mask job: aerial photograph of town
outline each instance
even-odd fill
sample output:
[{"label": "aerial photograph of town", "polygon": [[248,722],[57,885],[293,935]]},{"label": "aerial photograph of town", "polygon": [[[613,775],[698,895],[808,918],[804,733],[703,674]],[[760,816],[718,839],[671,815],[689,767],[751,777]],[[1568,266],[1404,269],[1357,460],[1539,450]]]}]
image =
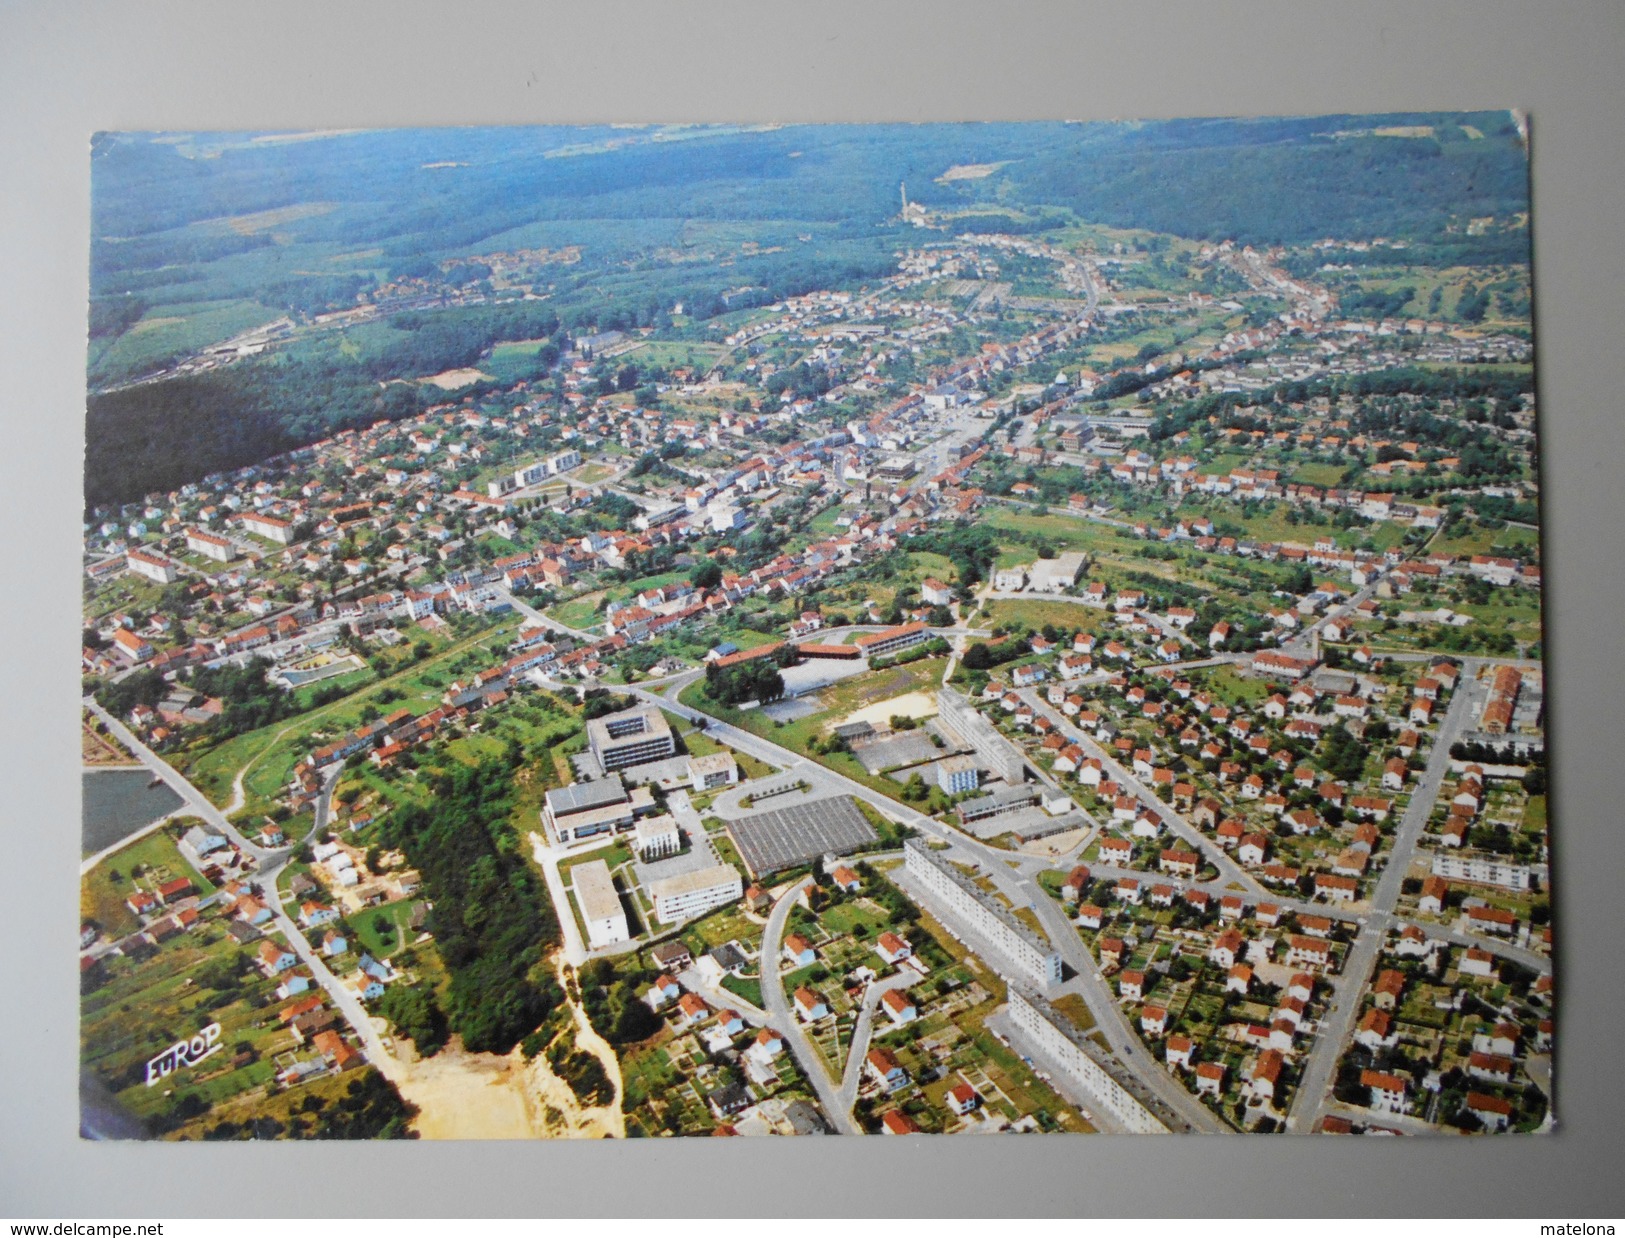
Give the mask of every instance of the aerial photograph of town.
[{"label": "aerial photograph of town", "polygon": [[1472,1136],[1552,1130],[1554,1016],[1527,123],[1517,111],[1087,123],[675,125],[97,134],[92,145],[83,538],[80,1134],[93,1139],[492,1139],[1037,1133]]}]

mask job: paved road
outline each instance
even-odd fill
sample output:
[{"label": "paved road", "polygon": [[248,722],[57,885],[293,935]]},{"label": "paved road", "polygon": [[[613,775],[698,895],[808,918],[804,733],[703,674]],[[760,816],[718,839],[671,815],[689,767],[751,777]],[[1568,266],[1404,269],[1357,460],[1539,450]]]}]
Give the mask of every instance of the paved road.
[{"label": "paved road", "polygon": [[505,588],[497,586],[495,590],[498,596],[506,600],[516,611],[532,621],[552,631],[586,643],[591,643],[599,639],[598,635],[592,632],[572,628],[553,618],[518,598]]},{"label": "paved road", "polygon": [[1372,910],[1346,956],[1329,1005],[1307,1059],[1287,1120],[1288,1129],[1308,1130],[1325,1110],[1332,1078],[1362,1005],[1362,997],[1390,928],[1397,924],[1392,914],[1418,844],[1450,766],[1449,750],[1481,707],[1485,690],[1464,671],[1436,734],[1427,765],[1411,794],[1411,799],[1395,835],[1394,846],[1371,897]]},{"label": "paved road", "polygon": [[[872,1035],[879,1000],[886,991],[911,987],[920,978],[915,973],[906,970],[868,985],[852,1034],[852,1038],[838,1095],[843,1112],[850,1113],[855,1104]],[[891,1028],[892,1024],[888,1015],[881,1034]]]},{"label": "paved road", "polygon": [[[103,708],[87,698],[86,704],[107,725],[110,732],[180,796],[185,804],[211,825],[220,829],[259,864],[254,881],[291,950],[304,962],[335,1008],[342,1013],[366,1051],[367,1059],[393,1080],[398,1074],[398,1063],[386,1050],[362,1001],[338,980],[308,943],[282,906],[275,884],[293,848],[265,849],[254,844],[236,830],[206,797]],[[337,776],[336,770],[325,780],[317,811],[318,828],[325,819],[329,796]]]},{"label": "paved road", "polygon": [[107,727],[110,733],[130,750],[147,769],[163,781],[179,796],[190,811],[221,832],[240,848],[242,852],[264,865],[267,861],[284,859],[291,848],[265,849],[252,842],[232,825],[220,810],[177,771],[146,745],[127,727],[92,698],[86,696],[84,703]]},{"label": "paved road", "polygon": [[1074,726],[1058,711],[1051,711],[1038,692],[1029,688],[1017,693],[1037,712],[1042,712],[1062,734],[1076,743],[1090,755],[1101,760],[1108,773],[1154,812],[1171,831],[1197,850],[1231,887],[1231,893],[1237,888],[1251,896],[1268,899],[1270,893],[1224,852],[1218,845],[1172,807],[1164,803],[1129,770],[1117,762],[1113,754]]},{"label": "paved road", "polygon": [[782,1031],[794,1057],[816,1093],[830,1123],[839,1134],[862,1134],[851,1116],[850,1106],[843,1108],[841,1098],[820,1057],[791,1008],[784,990],[782,975],[782,938],[789,915],[800,893],[813,882],[809,876],[788,888],[774,906],[767,923],[760,952],[761,985],[765,1004],[773,1026]]}]

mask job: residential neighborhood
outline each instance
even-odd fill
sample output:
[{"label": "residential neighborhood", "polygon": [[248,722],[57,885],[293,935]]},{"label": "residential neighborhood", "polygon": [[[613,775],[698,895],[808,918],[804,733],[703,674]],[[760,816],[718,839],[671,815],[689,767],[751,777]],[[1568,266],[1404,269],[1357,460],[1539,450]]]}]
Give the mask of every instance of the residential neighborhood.
[{"label": "residential neighborhood", "polygon": [[[1551,1129],[1554,987],[1535,414],[1524,209],[1466,221],[1430,198],[1439,234],[1218,238],[1094,220],[991,165],[945,162],[930,185],[890,183],[862,263],[823,224],[688,225],[623,257],[613,228],[564,245],[474,229],[457,254],[342,281],[266,325],[124,369],[96,360],[92,398],[136,407],[156,393],[280,373],[294,404],[321,366],[362,365],[374,390],[362,416],[293,418],[265,448],[211,468],[87,466],[81,676],[86,778],[120,811],[86,815],[81,883],[82,1063],[117,1108],[155,1138],[489,1138],[1041,1133],[1490,1134]],[[1459,261],[1429,255],[1472,224]],[[164,1059],[178,1037],[220,1050]],[[718,134],[753,151],[782,137]]]}]

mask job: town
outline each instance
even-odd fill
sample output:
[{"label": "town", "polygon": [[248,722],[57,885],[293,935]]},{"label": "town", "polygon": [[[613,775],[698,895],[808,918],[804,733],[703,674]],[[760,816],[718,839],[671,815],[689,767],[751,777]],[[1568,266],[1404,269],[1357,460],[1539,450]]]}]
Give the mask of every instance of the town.
[{"label": "town", "polygon": [[[1554,1025],[1535,419],[1526,261],[1405,268],[1406,241],[1358,237],[1273,246],[1087,223],[1035,230],[917,196],[896,189],[889,273],[781,294],[741,284],[702,319],[674,301],[655,325],[548,317],[543,289],[582,254],[538,248],[480,252],[180,358],[140,382],[231,370],[410,311],[468,312],[526,288],[529,336],[496,341],[468,368],[411,375],[433,401],[129,500],[86,507],[83,667],[86,782],[126,770],[168,807],[130,832],[87,841],[81,875],[82,1059],[117,1104],[162,1138],[656,1136],[930,1132],[1481,1134],[1549,1129]],[[148,1062],[177,1037],[217,1025],[223,1050],[154,1084]]]}]

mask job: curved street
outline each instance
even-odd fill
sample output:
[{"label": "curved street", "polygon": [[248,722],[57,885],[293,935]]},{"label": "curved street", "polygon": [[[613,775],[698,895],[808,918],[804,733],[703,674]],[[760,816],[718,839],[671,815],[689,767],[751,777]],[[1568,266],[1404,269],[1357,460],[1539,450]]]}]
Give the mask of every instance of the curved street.
[{"label": "curved street", "polygon": [[784,930],[790,913],[801,893],[811,885],[813,878],[807,877],[792,885],[780,896],[768,918],[760,953],[761,984],[764,1002],[774,1027],[782,1032],[795,1059],[817,1095],[821,1106],[838,1134],[862,1134],[851,1116],[850,1105],[842,1108],[842,1100],[819,1055],[791,1008],[783,989],[781,948]]}]

